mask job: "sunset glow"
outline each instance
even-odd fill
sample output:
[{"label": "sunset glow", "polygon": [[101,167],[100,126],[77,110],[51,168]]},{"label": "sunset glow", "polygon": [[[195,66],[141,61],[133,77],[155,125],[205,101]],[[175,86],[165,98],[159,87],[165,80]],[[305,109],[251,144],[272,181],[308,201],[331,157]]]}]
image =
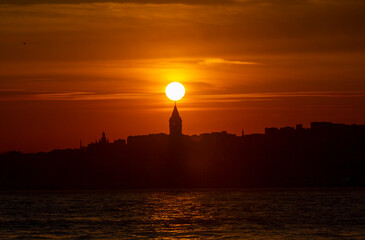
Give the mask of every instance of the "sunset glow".
[{"label": "sunset glow", "polygon": [[98,0],[94,1],[42,0],[29,1],[19,0],[5,0],[0,3],[0,44],[0,107],[2,114],[0,121],[1,130],[0,151],[21,150],[30,152],[57,148],[78,147],[80,138],[87,142],[93,141],[103,130],[109,133],[111,140],[137,134],[166,132],[170,109],[170,102],[164,95],[165,86],[171,82],[182,82],[189,93],[183,99],[184,127],[186,135],[223,130],[239,135],[244,128],[246,133],[262,133],[267,126],[295,126],[296,122],[308,127],[311,121],[329,121],[353,124],[365,123],[365,40],[363,14],[365,2],[356,0],[342,1],[270,1],[206,0],[188,1],[150,1]]}]

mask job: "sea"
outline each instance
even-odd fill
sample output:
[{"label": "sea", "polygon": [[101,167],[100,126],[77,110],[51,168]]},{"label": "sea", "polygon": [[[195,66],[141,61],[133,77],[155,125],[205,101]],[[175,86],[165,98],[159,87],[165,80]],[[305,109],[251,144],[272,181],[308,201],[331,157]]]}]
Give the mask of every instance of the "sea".
[{"label": "sea", "polygon": [[0,192],[0,239],[178,239],[335,239],[365,239],[365,188],[326,188],[324,189],[157,189],[141,190],[47,191],[22,191]]}]

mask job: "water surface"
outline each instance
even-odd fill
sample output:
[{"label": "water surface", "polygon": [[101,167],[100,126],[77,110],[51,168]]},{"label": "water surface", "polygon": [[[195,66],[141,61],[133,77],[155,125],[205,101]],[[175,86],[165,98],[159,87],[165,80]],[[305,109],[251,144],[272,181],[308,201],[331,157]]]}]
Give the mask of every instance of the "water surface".
[{"label": "water surface", "polygon": [[218,190],[164,190],[108,191],[60,191],[52,192],[48,191],[28,192],[0,192],[0,238],[5,239],[111,239],[156,238],[162,239],[183,238],[292,239],[365,239],[365,189],[262,189],[258,190],[250,189],[220,189]]}]

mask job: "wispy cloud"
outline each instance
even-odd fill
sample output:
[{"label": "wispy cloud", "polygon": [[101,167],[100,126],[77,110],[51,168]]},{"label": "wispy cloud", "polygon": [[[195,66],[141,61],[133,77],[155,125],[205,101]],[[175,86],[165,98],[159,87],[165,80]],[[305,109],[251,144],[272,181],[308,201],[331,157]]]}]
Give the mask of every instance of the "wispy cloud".
[{"label": "wispy cloud", "polygon": [[119,100],[123,99],[127,100],[136,99],[143,99],[148,97],[149,95],[148,94],[132,93],[117,93],[101,94],[90,92],[67,92],[63,93],[47,93],[34,95],[35,100],[61,100],[68,101],[73,100],[71,101],[90,100]]},{"label": "wispy cloud", "polygon": [[354,98],[365,97],[365,91],[310,91],[306,92],[287,92],[265,93],[254,93],[232,94],[229,93],[225,94],[210,94],[193,96],[201,100],[199,102],[229,102],[252,101],[268,101],[280,98],[285,98],[308,97],[312,97],[335,98]]},{"label": "wispy cloud", "polygon": [[240,2],[235,0],[0,0],[0,4],[28,4],[26,5],[33,4],[69,4],[92,3],[123,3],[144,4],[176,4],[199,5],[223,5],[232,4]]},{"label": "wispy cloud", "polygon": [[[0,101],[34,100],[56,100],[71,101],[94,100],[119,100],[123,99],[128,100],[140,100],[152,98],[161,93],[153,92],[149,93],[143,92],[133,92],[127,93],[109,92],[105,93],[80,91],[62,91],[58,92],[46,91],[30,91],[19,89],[2,89],[0,92]],[[307,92],[283,92],[261,93],[250,93],[234,94],[230,93],[222,94],[198,94],[187,96],[188,101],[192,99],[199,100],[199,102],[221,102],[223,103],[245,101],[269,101],[281,98],[312,97],[333,98],[361,98],[365,97],[365,91],[309,91]]]},{"label": "wispy cloud", "polygon": [[229,60],[227,60],[219,58],[208,58],[198,62],[199,65],[205,65],[222,64],[226,64],[243,65],[261,65],[260,63],[247,61]]},{"label": "wispy cloud", "polygon": [[111,100],[124,99],[128,100],[135,99],[145,99],[150,97],[154,94],[140,93],[107,93],[85,92],[70,91],[54,92],[44,92],[28,91],[16,89],[8,89],[5,91],[0,91],[0,101],[8,101],[31,100],[56,100],[69,101],[92,100]]}]

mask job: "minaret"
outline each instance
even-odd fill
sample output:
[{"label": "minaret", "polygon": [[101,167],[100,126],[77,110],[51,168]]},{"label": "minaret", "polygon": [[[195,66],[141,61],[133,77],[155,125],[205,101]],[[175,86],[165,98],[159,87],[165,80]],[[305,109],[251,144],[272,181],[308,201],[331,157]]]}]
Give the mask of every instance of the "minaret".
[{"label": "minaret", "polygon": [[182,121],[181,117],[180,117],[177,109],[176,102],[175,103],[174,109],[170,118],[169,121],[170,135],[173,136],[177,136],[182,135]]},{"label": "minaret", "polygon": [[100,140],[99,139],[99,143],[108,143],[109,141],[110,140],[106,138],[105,132],[102,132],[102,136]]}]

